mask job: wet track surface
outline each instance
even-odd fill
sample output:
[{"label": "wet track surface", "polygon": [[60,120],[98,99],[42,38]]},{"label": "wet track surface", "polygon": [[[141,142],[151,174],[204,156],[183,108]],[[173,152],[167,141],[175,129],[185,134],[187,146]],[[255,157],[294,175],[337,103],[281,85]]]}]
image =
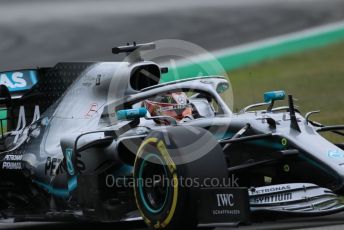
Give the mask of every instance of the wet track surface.
[{"label": "wet track surface", "polygon": [[[193,42],[209,50],[216,50],[308,28],[336,21],[344,20],[344,1],[334,0],[246,0],[239,3],[225,0],[201,0],[197,1],[189,0],[177,0],[170,2],[153,0],[143,1],[136,0],[124,1],[83,1],[79,0],[67,1],[47,1],[39,0],[27,1],[19,0],[13,1],[0,1],[0,70],[27,68],[39,66],[51,66],[60,61],[70,61],[119,60],[119,58],[111,54],[111,47],[133,41],[146,42],[168,38],[181,39]],[[308,219],[286,220],[274,222],[266,222],[240,228],[241,229],[269,229],[312,228],[318,226],[328,226],[320,229],[344,229],[340,224],[344,224],[344,213],[332,216]],[[144,229],[143,223],[129,224],[107,224],[45,223],[28,222],[15,224],[0,223],[0,229],[68,229],[90,227],[97,229]]]},{"label": "wet track surface", "polygon": [[0,1],[0,70],[42,66],[51,66],[60,61],[72,61],[117,60],[124,57],[117,57],[111,54],[111,47],[133,41],[146,42],[169,38],[181,39],[193,42],[209,50],[215,50],[262,39],[344,19],[344,1],[334,0],[246,0],[240,1],[214,0],[210,1],[204,0],[195,1],[191,0],[160,1],[154,0],[141,1],[137,0],[123,1],[111,1],[107,0],[91,1],[74,0],[70,1],[45,1],[41,0],[23,1],[6,1]]}]

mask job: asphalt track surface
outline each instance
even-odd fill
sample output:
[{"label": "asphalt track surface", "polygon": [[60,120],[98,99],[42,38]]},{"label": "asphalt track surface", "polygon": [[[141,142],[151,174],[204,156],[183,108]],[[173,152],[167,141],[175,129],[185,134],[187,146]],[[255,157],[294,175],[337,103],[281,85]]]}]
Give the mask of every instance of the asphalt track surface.
[{"label": "asphalt track surface", "polygon": [[[272,220],[264,222],[251,224],[253,225],[235,227],[231,228],[216,228],[216,230],[238,229],[239,230],[274,230],[297,229],[314,229],[319,230],[323,229],[330,230],[342,230],[344,225],[344,214],[335,214],[337,215],[326,216],[328,217],[307,218],[291,219],[274,221]],[[23,229],[34,230],[43,230],[47,229],[51,230],[84,229],[90,229],[113,230],[113,229],[120,230],[128,229],[137,230],[145,230],[146,228],[142,222],[126,223],[122,224],[114,223],[50,223],[28,222],[22,222],[24,223],[8,224],[0,224],[0,228],[15,230]]]},{"label": "asphalt track surface", "polygon": [[[199,45],[209,50],[217,50],[309,28],[333,22],[344,20],[344,0],[243,0],[239,1],[221,0],[177,0],[171,1],[149,0],[145,1],[137,0],[120,1],[100,0],[95,1],[87,0],[65,0],[61,1],[45,0],[0,0],[0,70],[28,68],[39,66],[51,66],[60,61],[104,61],[119,60],[124,57],[117,57],[111,54],[111,47],[133,41],[146,42],[169,38],[185,40]],[[327,217],[304,219],[295,219],[263,222],[250,226],[239,227],[239,229],[307,229],[317,227],[321,229],[344,229],[344,213]],[[90,227],[98,229],[145,229],[141,223],[129,224],[105,224],[47,223],[26,222],[13,224],[0,223],[0,229],[66,229]]]},{"label": "asphalt track surface", "polygon": [[208,50],[216,50],[288,33],[344,19],[344,0],[210,0],[178,0],[170,1],[148,0],[143,1],[139,0],[70,0],[57,1],[49,0],[0,0],[0,70],[6,70],[42,66],[51,66],[61,61],[75,61],[118,60],[124,57],[111,55],[111,47],[133,41],[146,42],[169,38],[180,39],[195,43]]}]

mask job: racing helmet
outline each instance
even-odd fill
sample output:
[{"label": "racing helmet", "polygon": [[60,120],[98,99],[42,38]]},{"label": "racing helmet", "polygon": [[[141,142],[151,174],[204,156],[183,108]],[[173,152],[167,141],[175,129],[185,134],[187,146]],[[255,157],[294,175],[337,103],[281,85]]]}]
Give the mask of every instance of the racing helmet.
[{"label": "racing helmet", "polygon": [[162,95],[158,95],[152,98],[148,99],[144,101],[144,105],[152,117],[153,116],[168,116],[172,117],[178,121],[181,121],[186,118],[192,118],[193,109],[186,94],[183,92],[175,92],[173,93],[167,93]]}]

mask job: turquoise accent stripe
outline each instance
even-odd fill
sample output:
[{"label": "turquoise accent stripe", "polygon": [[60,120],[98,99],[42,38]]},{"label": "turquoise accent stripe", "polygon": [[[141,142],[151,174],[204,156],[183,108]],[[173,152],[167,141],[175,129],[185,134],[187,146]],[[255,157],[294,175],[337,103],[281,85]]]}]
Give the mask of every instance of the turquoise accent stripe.
[{"label": "turquoise accent stripe", "polygon": [[72,148],[67,148],[66,151],[66,158],[65,156],[66,160],[67,170],[69,174],[69,175],[73,176],[75,174],[74,167],[72,162],[73,150]]},{"label": "turquoise accent stripe", "polygon": [[68,189],[56,188],[52,187],[52,186],[43,182],[37,181],[38,180],[33,180],[33,183],[35,183],[44,189],[46,189],[48,193],[52,194],[52,195],[64,198],[68,198],[69,197],[71,192],[75,190],[77,187],[77,177],[75,176],[68,181]]},{"label": "turquoise accent stripe", "polygon": [[161,159],[161,158],[154,154],[150,153],[144,157],[143,161],[141,164],[139,172],[139,177],[138,186],[140,194],[140,197],[146,209],[150,212],[154,214],[161,212],[164,207],[165,207],[169,193],[169,188],[165,198],[163,205],[158,209],[155,209],[151,208],[149,204],[147,203],[143,190],[143,183],[145,183],[142,178],[143,170],[144,167],[149,158],[154,158],[158,159],[163,166],[164,168],[165,175],[167,175],[167,171],[166,166],[162,160]]},{"label": "turquoise accent stripe", "polygon": [[281,150],[285,148],[283,145],[275,142],[269,141],[260,140],[256,140],[254,141],[250,141],[246,142],[249,143],[260,146],[265,147],[272,148],[277,150]]},{"label": "turquoise accent stripe", "polygon": [[[278,150],[281,150],[285,148],[286,147],[277,142],[270,141],[266,140],[255,140],[251,141],[244,142],[246,143],[255,145],[264,147],[271,148]],[[214,134],[216,139],[219,140],[224,139],[228,139],[234,136],[235,134],[232,132],[228,132],[224,133],[216,133]]]},{"label": "turquoise accent stripe", "polygon": [[123,164],[125,165],[122,165],[119,169],[115,171],[114,176],[116,177],[127,176],[132,175],[133,171],[133,167],[129,165]]},{"label": "turquoise accent stripe", "polygon": [[77,176],[75,176],[71,178],[68,182],[68,191],[70,192],[74,191],[77,187]]},{"label": "turquoise accent stripe", "polygon": [[338,175],[334,174],[333,174],[327,169],[315,161],[304,155],[300,155],[299,158],[306,161],[307,162],[317,168],[321,170],[327,174],[331,176],[333,176],[337,178],[338,181],[339,179]]},{"label": "turquoise accent stripe", "polygon": [[[330,25],[322,26],[315,29],[311,29],[306,31],[297,33],[287,36],[282,36],[264,41],[259,43],[243,46],[239,49],[228,49],[218,54],[214,54],[217,60],[202,60],[198,63],[189,63],[178,66],[174,68],[169,67],[169,73],[163,75],[161,82],[166,82],[176,80],[174,73],[178,73],[178,79],[182,79],[199,76],[202,74],[206,76],[213,75],[223,75],[210,67],[217,61],[221,64],[225,71],[230,71],[252,64],[290,54],[307,50],[323,47],[344,40],[344,23],[336,23]],[[206,74],[204,71],[206,69]]]},{"label": "turquoise accent stripe", "polygon": [[233,132],[219,133],[216,132],[214,133],[213,134],[217,140],[226,139],[232,138],[234,135],[234,133]]},{"label": "turquoise accent stripe", "polygon": [[38,82],[37,75],[38,75],[36,71],[31,70],[30,72],[29,72],[32,83],[32,85],[34,85]]},{"label": "turquoise accent stripe", "polygon": [[[67,189],[59,188],[55,188],[50,185],[46,183],[35,180],[33,180],[33,183],[35,183],[44,189],[46,189],[48,193],[52,194],[52,195],[64,198],[68,198],[73,191],[77,188],[77,176],[73,176],[73,177],[69,179],[67,183],[68,188]],[[124,165],[117,171],[116,171],[115,175],[120,176],[126,175],[130,175],[132,172],[133,167],[128,165]]]}]

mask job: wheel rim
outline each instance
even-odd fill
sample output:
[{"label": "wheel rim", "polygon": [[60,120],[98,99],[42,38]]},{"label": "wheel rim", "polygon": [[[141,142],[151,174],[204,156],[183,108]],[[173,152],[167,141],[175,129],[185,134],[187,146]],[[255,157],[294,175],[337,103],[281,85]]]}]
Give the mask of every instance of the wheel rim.
[{"label": "wheel rim", "polygon": [[[154,214],[161,212],[164,208],[166,204],[168,199],[169,191],[168,181],[164,180],[168,177],[167,168],[163,161],[158,155],[150,153],[144,157],[140,166],[138,178],[138,186],[141,199],[145,209]],[[152,181],[152,183],[148,183],[148,179]]]}]

